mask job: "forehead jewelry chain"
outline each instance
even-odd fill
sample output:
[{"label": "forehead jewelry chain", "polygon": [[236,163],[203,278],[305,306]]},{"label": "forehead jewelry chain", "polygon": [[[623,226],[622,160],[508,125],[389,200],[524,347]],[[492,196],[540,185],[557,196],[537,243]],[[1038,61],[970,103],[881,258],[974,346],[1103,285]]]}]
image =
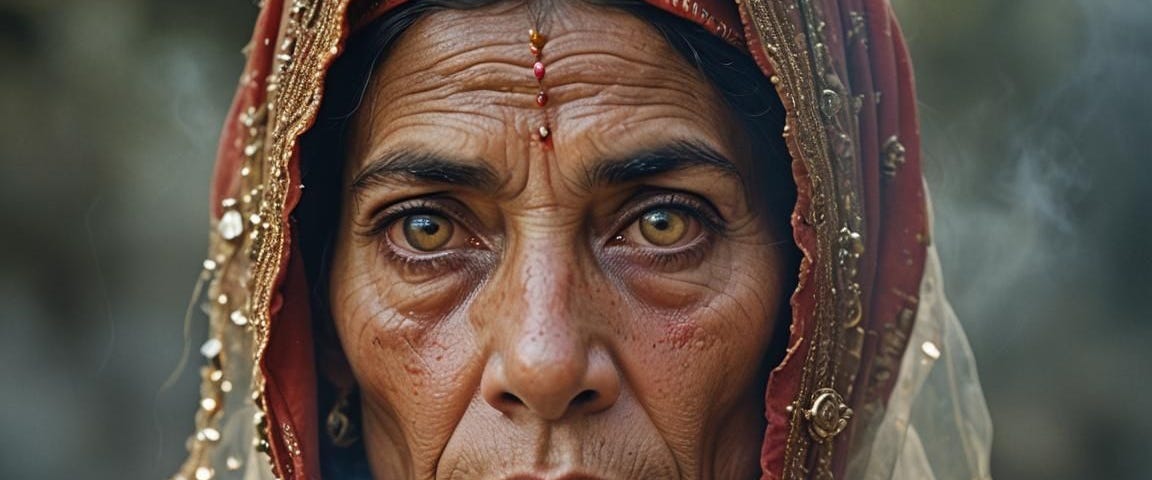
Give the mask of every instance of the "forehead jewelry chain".
[{"label": "forehead jewelry chain", "polygon": [[[542,108],[546,107],[549,99],[544,87],[543,81],[546,73],[546,69],[543,59],[543,49],[547,42],[546,38],[537,28],[529,29],[530,51],[534,58],[532,70],[538,86],[538,93],[536,99],[537,105]],[[543,142],[547,142],[552,134],[546,122],[539,127],[537,132],[533,133],[533,139]]]}]

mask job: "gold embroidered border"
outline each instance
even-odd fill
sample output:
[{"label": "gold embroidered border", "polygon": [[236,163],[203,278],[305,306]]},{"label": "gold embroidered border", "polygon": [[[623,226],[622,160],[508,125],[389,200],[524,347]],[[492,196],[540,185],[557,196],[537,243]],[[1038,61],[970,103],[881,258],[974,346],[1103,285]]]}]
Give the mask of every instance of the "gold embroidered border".
[{"label": "gold embroidered border", "polygon": [[[292,0],[285,10],[280,37],[276,41],[275,61],[267,82],[268,99],[267,103],[268,135],[265,141],[265,158],[256,166],[260,167],[263,190],[258,215],[252,222],[260,224],[259,234],[253,236],[252,255],[252,280],[250,304],[251,319],[256,345],[254,352],[254,387],[259,394],[258,406],[266,413],[268,408],[263,392],[263,378],[259,371],[267,347],[271,325],[271,306],[275,295],[276,279],[281,275],[286,252],[287,221],[285,216],[289,189],[300,188],[298,179],[292,178],[289,166],[296,152],[299,139],[313,121],[319,109],[327,67],[338,53],[344,29],[348,0]],[[277,472],[291,476],[293,472]]]},{"label": "gold embroidered border", "polygon": [[[784,457],[783,478],[831,478],[834,438],[820,435],[821,429],[812,429],[814,416],[826,403],[828,388],[848,396],[858,367],[862,340],[860,287],[857,280],[859,259],[863,252],[863,219],[860,209],[857,120],[858,103],[838,77],[823,38],[823,13],[815,1],[804,0],[794,3],[777,0],[744,0],[744,5],[777,78],[773,79],[788,111],[785,133],[792,155],[801,161],[808,172],[811,190],[811,204],[808,211],[797,212],[816,232],[815,262],[808,279],[801,279],[806,288],[815,288],[814,330],[807,356],[801,369],[801,381],[790,409],[790,425]],[[833,408],[850,416],[852,411]]]}]

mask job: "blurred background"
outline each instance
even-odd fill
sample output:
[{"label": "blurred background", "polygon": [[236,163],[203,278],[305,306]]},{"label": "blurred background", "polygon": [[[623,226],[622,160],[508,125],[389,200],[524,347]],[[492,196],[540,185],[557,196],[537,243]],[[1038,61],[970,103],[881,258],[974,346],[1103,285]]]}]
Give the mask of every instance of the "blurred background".
[{"label": "blurred background", "polygon": [[[195,409],[198,356],[183,370],[179,363],[185,339],[198,346],[205,336],[204,322],[181,322],[206,248],[208,186],[217,136],[243,62],[241,53],[257,11],[249,0],[162,1],[158,0],[0,0],[0,478],[160,478],[172,473],[181,460]],[[1152,4],[1150,0],[894,0],[916,60],[928,178],[936,209],[936,235],[953,304],[970,335],[996,430],[992,464],[994,476],[1005,479],[1152,478],[1152,380],[1152,209],[1146,205],[1152,186]]]}]

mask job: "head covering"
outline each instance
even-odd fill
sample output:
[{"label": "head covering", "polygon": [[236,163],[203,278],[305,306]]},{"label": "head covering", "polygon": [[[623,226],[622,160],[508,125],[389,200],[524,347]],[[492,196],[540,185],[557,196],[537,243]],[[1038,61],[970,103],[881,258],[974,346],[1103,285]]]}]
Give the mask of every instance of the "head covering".
[{"label": "head covering", "polygon": [[[920,142],[910,61],[892,10],[887,0],[648,0],[650,4],[694,22],[747,52],[771,81],[786,110],[785,136],[798,194],[791,221],[795,243],[802,253],[787,353],[769,377],[764,411],[768,424],[761,452],[762,478],[987,478],[991,428],[967,342],[943,294],[921,171]],[[302,195],[299,140],[315,121],[328,68],[339,55],[350,32],[405,1],[264,0],[248,52],[248,61],[222,135],[212,194],[213,230],[203,281],[206,286],[211,335],[200,351],[206,356],[196,434],[189,441],[190,454],[178,478],[319,478],[319,462],[315,362],[308,287],[291,216]]]}]

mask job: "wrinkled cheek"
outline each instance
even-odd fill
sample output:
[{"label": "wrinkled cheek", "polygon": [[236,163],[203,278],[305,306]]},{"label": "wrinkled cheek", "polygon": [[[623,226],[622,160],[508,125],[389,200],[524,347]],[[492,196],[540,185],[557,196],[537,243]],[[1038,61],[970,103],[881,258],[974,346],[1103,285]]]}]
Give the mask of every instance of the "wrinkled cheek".
[{"label": "wrinkled cheek", "polygon": [[475,377],[474,343],[469,337],[470,327],[452,315],[455,296],[449,290],[451,279],[445,282],[432,281],[417,285],[390,282],[387,273],[364,271],[334,283],[333,300],[342,304],[333,306],[333,315],[364,404],[364,428],[375,428],[380,431],[365,432],[366,440],[376,439],[379,447],[406,453],[416,469],[429,468],[428,462],[437,457],[468,402],[468,378]]},{"label": "wrinkled cheek", "polygon": [[375,433],[379,437],[388,439],[384,445],[401,443],[401,451],[409,452],[411,461],[418,471],[425,471],[434,467],[432,463],[439,455],[467,406],[476,383],[472,357],[475,350],[469,340],[445,335],[438,329],[426,330],[410,319],[403,318],[390,323],[402,328],[386,328],[376,325],[365,328],[359,341],[359,360],[353,363],[354,374],[361,383],[361,398],[373,405],[375,413],[389,420],[377,424],[396,429]]},{"label": "wrinkled cheek", "polygon": [[421,326],[430,328],[443,321],[467,299],[470,293],[482,281],[483,273],[478,269],[467,266],[450,270],[424,271],[411,267],[399,265],[397,261],[384,258],[382,254],[374,252],[363,255],[364,259],[351,267],[361,272],[355,281],[357,299],[352,300],[366,305],[377,304],[379,308],[399,317],[415,321]]},{"label": "wrinkled cheek", "polygon": [[643,327],[628,348],[633,359],[633,386],[640,401],[651,414],[654,423],[681,458],[711,457],[717,443],[724,438],[725,423],[737,409],[747,409],[742,418],[757,418],[759,406],[746,403],[751,394],[762,394],[762,381],[758,377],[758,366],[766,352],[774,319],[763,295],[751,295],[751,290],[736,291],[697,293],[699,305],[690,311],[672,315],[646,315],[637,321]]},{"label": "wrinkled cheek", "polygon": [[673,316],[679,316],[681,311],[689,310],[699,305],[705,301],[708,293],[708,288],[700,285],[708,280],[697,275],[682,275],[683,278],[669,278],[660,275],[638,274],[627,279],[630,294],[645,308],[666,312]]}]

